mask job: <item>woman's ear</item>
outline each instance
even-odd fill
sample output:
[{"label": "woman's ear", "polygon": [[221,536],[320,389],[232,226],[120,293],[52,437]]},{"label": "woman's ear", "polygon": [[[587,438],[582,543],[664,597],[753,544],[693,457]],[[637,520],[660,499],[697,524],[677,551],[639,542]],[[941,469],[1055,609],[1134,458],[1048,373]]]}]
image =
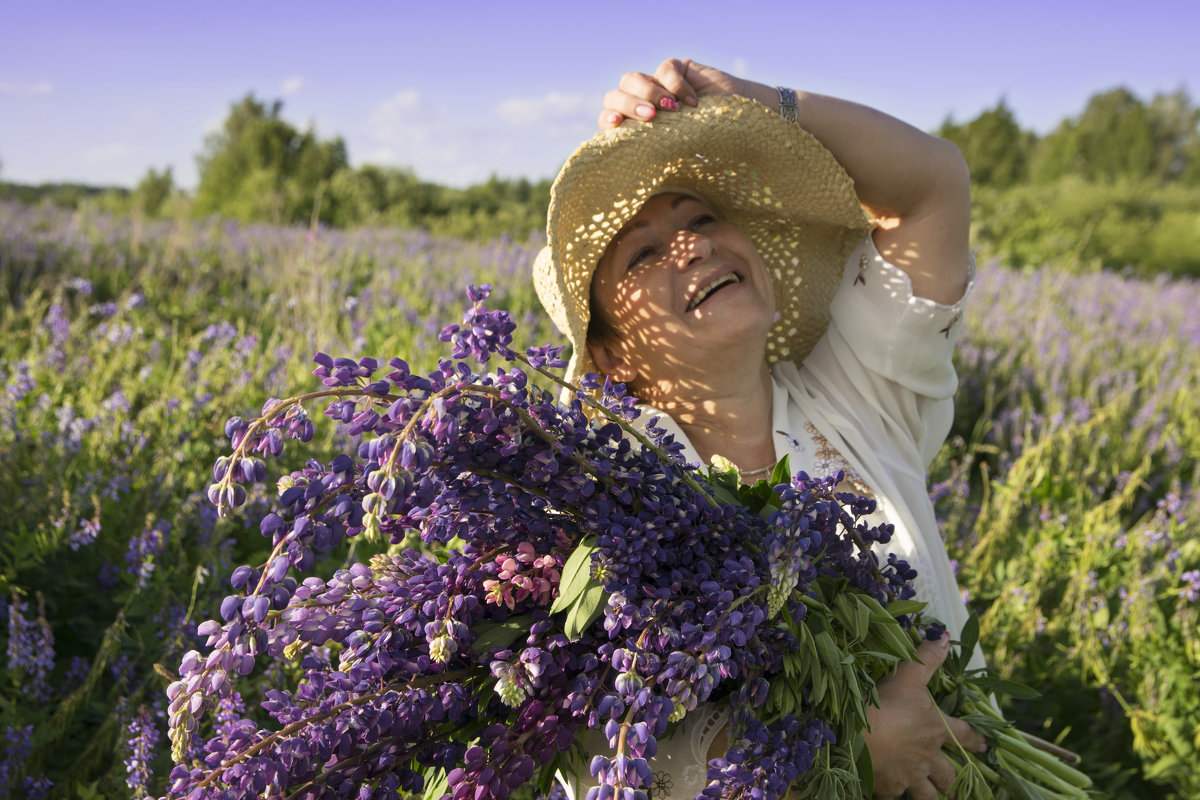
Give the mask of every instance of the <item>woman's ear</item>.
[{"label": "woman's ear", "polygon": [[606,341],[589,340],[586,345],[592,358],[601,372],[615,381],[629,385],[637,376],[637,371],[624,357],[619,351],[618,347]]}]

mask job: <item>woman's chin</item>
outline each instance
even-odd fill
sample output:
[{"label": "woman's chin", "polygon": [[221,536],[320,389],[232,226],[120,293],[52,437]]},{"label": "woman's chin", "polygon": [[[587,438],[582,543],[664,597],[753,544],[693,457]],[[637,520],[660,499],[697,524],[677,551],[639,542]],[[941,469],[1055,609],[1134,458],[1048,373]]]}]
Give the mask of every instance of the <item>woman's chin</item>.
[{"label": "woman's chin", "polygon": [[739,297],[715,297],[688,313],[688,318],[693,330],[703,331],[706,336],[746,338],[751,341],[760,341],[764,348],[767,334],[774,322],[774,309],[753,298]]}]

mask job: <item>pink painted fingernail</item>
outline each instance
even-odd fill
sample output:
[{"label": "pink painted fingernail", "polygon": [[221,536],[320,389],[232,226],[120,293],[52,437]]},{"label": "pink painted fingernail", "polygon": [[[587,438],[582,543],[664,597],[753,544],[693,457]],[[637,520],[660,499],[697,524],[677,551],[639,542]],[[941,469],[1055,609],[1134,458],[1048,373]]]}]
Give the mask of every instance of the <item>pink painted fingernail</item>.
[{"label": "pink painted fingernail", "polygon": [[618,125],[622,120],[622,115],[614,112],[608,115],[607,120],[610,125]]},{"label": "pink painted fingernail", "polygon": [[672,111],[677,111],[679,107],[677,102],[673,98],[665,97],[660,100],[659,104],[663,108]]},{"label": "pink painted fingernail", "polygon": [[656,113],[654,107],[648,104],[639,104],[635,110],[638,116],[644,119],[652,119]]}]

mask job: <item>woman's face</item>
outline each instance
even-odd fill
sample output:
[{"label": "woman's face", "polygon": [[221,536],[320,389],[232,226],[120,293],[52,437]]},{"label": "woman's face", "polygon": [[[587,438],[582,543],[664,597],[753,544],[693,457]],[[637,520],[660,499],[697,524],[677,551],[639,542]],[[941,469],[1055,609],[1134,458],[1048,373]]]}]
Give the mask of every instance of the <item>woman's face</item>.
[{"label": "woman's face", "polygon": [[[760,364],[775,310],[772,283],[752,241],[734,225],[719,218],[705,202],[685,194],[665,194],[652,197],[615,237],[600,260],[592,282],[592,300],[616,336],[588,344],[597,363],[608,375],[635,387],[660,386],[694,379],[709,369],[725,369],[728,358]],[[639,392],[650,401],[654,392]]]}]

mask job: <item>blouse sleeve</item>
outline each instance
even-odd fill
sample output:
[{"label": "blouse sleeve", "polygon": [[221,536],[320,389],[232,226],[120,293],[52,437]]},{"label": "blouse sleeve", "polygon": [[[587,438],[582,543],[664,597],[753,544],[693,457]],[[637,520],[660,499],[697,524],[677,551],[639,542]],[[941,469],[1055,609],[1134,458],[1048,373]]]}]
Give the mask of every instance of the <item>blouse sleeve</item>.
[{"label": "blouse sleeve", "polygon": [[910,277],[879,254],[869,234],[848,259],[842,281],[832,301],[830,330],[804,364],[818,372],[833,371],[848,393],[857,394],[862,413],[878,414],[893,436],[907,440],[918,449],[922,465],[927,465],[937,453],[953,421],[953,397],[959,384],[951,356],[963,326],[964,304],[974,284],[975,265],[969,257],[968,285],[958,303],[947,306],[913,295]]}]

